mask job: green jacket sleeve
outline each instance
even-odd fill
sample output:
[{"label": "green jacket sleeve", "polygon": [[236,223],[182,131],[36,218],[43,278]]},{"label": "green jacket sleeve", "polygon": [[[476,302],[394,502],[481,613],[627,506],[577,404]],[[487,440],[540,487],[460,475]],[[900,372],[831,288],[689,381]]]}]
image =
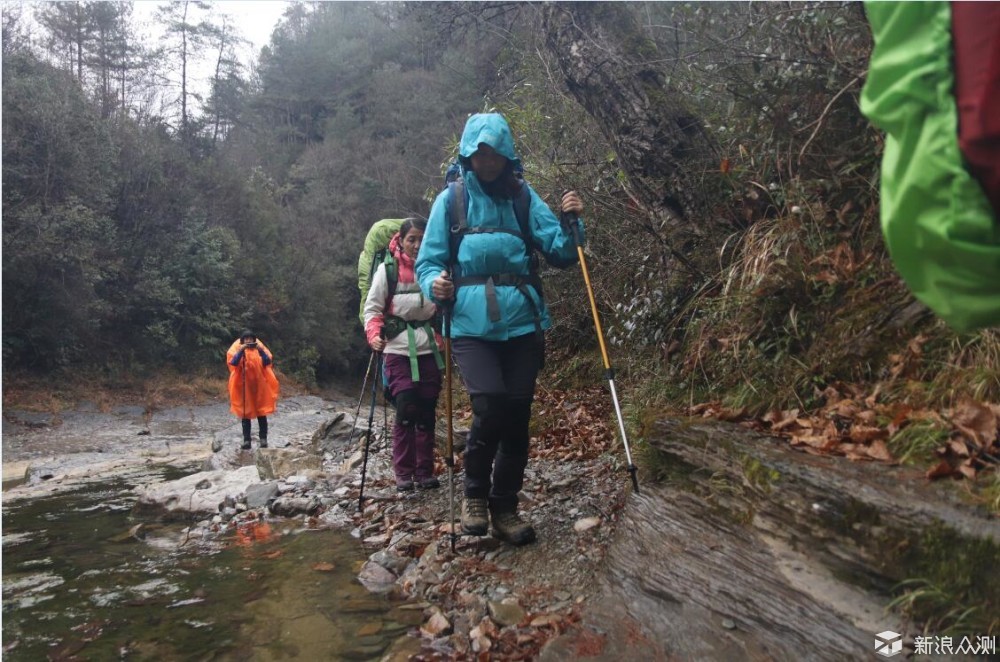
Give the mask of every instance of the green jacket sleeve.
[{"label": "green jacket sleeve", "polygon": [[958,331],[1000,324],[1000,225],[982,189],[964,165],[958,142],[958,121],[952,65],[951,14],[949,2],[866,2],[865,6],[874,37],[874,46],[861,99],[861,111],[886,134],[880,181],[881,225],[891,259],[914,295]]}]

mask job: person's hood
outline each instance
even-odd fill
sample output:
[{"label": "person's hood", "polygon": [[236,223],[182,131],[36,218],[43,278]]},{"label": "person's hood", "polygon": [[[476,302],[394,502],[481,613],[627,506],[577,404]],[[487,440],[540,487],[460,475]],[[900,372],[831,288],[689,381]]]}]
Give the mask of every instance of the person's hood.
[{"label": "person's hood", "polygon": [[476,114],[470,117],[465,126],[460,143],[459,152],[461,157],[467,158],[477,151],[480,143],[485,143],[513,163],[515,170],[521,170],[521,163],[515,152],[513,138],[509,125],[502,115],[495,113],[488,114]]}]

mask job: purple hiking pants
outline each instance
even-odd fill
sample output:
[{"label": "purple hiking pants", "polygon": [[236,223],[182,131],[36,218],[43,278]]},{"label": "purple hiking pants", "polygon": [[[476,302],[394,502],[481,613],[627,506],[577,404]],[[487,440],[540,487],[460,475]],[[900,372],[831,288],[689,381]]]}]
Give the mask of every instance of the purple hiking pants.
[{"label": "purple hiking pants", "polygon": [[441,387],[441,372],[432,354],[418,356],[419,381],[412,381],[409,357],[404,355],[385,354],[385,367],[389,388],[396,402],[396,418],[393,429],[393,466],[397,485],[406,484],[413,480],[421,481],[434,476],[435,416],[437,400]]}]

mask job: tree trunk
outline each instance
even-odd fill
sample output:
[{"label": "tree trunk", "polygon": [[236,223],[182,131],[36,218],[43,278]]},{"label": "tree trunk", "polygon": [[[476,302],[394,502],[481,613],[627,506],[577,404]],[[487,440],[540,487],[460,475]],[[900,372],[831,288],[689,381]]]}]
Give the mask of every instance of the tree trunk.
[{"label": "tree trunk", "polygon": [[[591,116],[614,147],[622,170],[627,176],[634,196],[650,213],[671,253],[682,262],[698,243],[705,259],[729,232],[713,231],[713,218],[703,192],[704,174],[716,169],[716,151],[698,119],[685,108],[680,95],[671,89],[656,61],[660,57],[653,42],[644,35],[627,7],[616,3],[547,3],[543,16],[547,47],[557,62],[568,90]],[[709,261],[696,259],[703,265]]]}]

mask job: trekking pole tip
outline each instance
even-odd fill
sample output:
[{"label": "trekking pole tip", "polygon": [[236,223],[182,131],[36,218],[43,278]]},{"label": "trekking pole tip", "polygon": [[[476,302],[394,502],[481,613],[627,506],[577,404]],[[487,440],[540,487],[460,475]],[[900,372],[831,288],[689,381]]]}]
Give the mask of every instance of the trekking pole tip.
[{"label": "trekking pole tip", "polygon": [[628,465],[628,470],[631,475],[634,490],[636,494],[640,494],[639,484],[637,478],[637,467],[633,464]]}]

